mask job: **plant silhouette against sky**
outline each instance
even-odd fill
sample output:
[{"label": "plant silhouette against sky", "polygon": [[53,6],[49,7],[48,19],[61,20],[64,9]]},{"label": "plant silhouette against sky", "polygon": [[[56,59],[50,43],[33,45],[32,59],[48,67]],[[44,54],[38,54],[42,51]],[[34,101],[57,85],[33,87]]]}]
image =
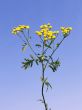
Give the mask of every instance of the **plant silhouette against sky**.
[{"label": "plant silhouette against sky", "polygon": [[[60,31],[58,30],[52,31],[52,27],[49,22],[48,24],[44,24],[40,26],[40,30],[35,32],[37,38],[38,37],[39,37],[40,43],[36,43],[35,46],[35,47],[40,49],[42,51],[40,52],[35,52],[35,51],[31,45],[32,38],[30,34],[29,36],[30,28],[30,26],[26,25],[20,25],[12,29],[12,34],[16,35],[23,41],[22,50],[23,51],[25,51],[27,46],[29,46],[29,47],[33,53],[29,55],[29,58],[25,58],[23,62],[22,63],[22,67],[25,69],[29,69],[27,68],[32,67],[34,62],[38,65],[41,64],[42,68],[42,75],[40,79],[41,79],[42,85],[41,92],[42,98],[38,101],[41,101],[43,103],[45,110],[51,110],[48,106],[48,104],[45,98],[44,93],[44,87],[46,87],[46,93],[49,88],[52,88],[51,84],[49,82],[47,77],[45,77],[45,70],[49,67],[54,73],[57,70],[60,65],[60,63],[59,58],[58,58],[54,60],[54,56],[53,56],[56,51],[60,46],[64,40],[65,39],[68,37],[72,29],[71,27],[60,27]],[[54,42],[56,42],[56,38],[60,37],[59,36],[61,37],[59,43],[58,41],[55,45]],[[27,31],[28,34],[26,35],[25,31]]]}]

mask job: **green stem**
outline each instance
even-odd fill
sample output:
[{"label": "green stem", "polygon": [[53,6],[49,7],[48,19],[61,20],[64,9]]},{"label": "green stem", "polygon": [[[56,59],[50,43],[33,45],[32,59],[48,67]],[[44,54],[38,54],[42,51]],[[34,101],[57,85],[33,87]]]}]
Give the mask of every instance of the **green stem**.
[{"label": "green stem", "polygon": [[[32,51],[35,55],[35,56],[39,57],[37,55],[31,46],[28,40],[23,31],[22,32],[23,34],[27,42],[27,43]],[[27,33],[29,34],[29,32]],[[28,35],[28,36],[29,36],[30,35]]]},{"label": "green stem", "polygon": [[[42,76],[43,80],[42,85],[42,97],[45,109],[46,110],[48,110],[46,100],[45,102],[44,91],[44,78],[45,80],[44,71],[45,73],[44,66],[44,62],[42,60]],[[42,54],[44,55],[44,41],[43,44],[43,50]]]},{"label": "green stem", "polygon": [[[47,47],[44,51],[44,55],[48,49]],[[49,44],[50,47],[53,42],[52,43],[52,40]]]},{"label": "green stem", "polygon": [[50,59],[52,59],[50,57],[52,57],[52,56],[56,51],[59,47],[62,42],[64,41],[65,37],[63,37],[63,38],[60,42],[60,44],[59,42],[57,47],[56,45],[56,47],[51,54],[47,62],[44,68],[44,71],[46,69],[47,65],[48,64]]},{"label": "green stem", "polygon": [[[45,108],[45,110],[48,110],[47,106],[44,95],[44,82],[42,84],[42,95],[43,101]],[[44,81],[44,69],[43,69],[43,72],[42,77]],[[42,63],[42,69],[43,67],[43,65]]]},{"label": "green stem", "polygon": [[25,40],[22,39],[24,38],[20,37],[22,36],[17,33],[17,35],[21,40],[22,41],[25,43],[26,43]]},{"label": "green stem", "polygon": [[30,37],[29,34],[29,28],[28,31],[28,39]]}]

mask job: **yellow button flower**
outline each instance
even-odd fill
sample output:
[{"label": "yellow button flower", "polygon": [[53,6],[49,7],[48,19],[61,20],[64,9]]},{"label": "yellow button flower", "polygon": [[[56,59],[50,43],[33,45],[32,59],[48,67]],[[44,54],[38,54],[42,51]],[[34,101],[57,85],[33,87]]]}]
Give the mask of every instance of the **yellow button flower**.
[{"label": "yellow button flower", "polygon": [[26,29],[29,29],[31,27],[29,26],[25,26]]},{"label": "yellow button flower", "polygon": [[12,34],[16,34],[15,35],[19,32],[21,32],[25,29],[29,29],[30,27],[26,25],[19,25],[19,26],[12,29]]},{"label": "yellow button flower", "polygon": [[14,30],[19,31],[23,30],[19,27],[18,27]]},{"label": "yellow button flower", "polygon": [[55,36],[50,37],[54,39],[57,37]]},{"label": "yellow button flower", "polygon": [[40,31],[36,31],[36,33],[38,36],[42,36],[42,33]]},{"label": "yellow button flower", "polygon": [[43,25],[41,25],[40,27],[42,30],[43,26]]},{"label": "yellow button flower", "polygon": [[69,29],[71,32],[72,28],[73,27],[68,27],[68,31]]},{"label": "yellow button flower", "polygon": [[53,34],[59,34],[59,31],[54,31]]},{"label": "yellow button flower", "polygon": [[45,38],[44,36],[44,41],[47,41],[48,39],[49,38]]},{"label": "yellow button flower", "polygon": [[44,36],[47,36],[48,31],[47,33],[46,29],[43,33]]},{"label": "yellow button flower", "polygon": [[51,27],[53,26],[49,26],[49,29],[53,28]]},{"label": "yellow button flower", "polygon": [[52,25],[51,27],[50,23],[46,24],[44,24],[40,26],[40,31],[36,31],[36,33],[38,36],[42,36],[43,35],[45,42],[46,40],[55,39],[57,34],[59,34],[59,31],[51,31]]},{"label": "yellow button flower", "polygon": [[70,33],[70,32],[72,29],[72,27],[70,27],[64,28],[66,27],[61,27],[61,30],[64,37],[67,37]]},{"label": "yellow button flower", "polygon": [[17,31],[16,33],[15,27],[14,29],[13,27],[12,34],[15,34],[16,36]]},{"label": "yellow button flower", "polygon": [[48,31],[48,37],[49,37],[53,36],[53,32],[52,31]]}]

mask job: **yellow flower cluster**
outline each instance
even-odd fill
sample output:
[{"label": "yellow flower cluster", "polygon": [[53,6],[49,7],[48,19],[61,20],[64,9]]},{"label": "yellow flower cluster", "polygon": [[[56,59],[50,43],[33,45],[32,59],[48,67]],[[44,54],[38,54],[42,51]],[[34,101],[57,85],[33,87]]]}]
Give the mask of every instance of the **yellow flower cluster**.
[{"label": "yellow flower cluster", "polygon": [[50,23],[46,24],[40,26],[40,31],[36,31],[36,33],[38,36],[42,36],[43,34],[44,37],[45,42],[47,40],[55,39],[57,34],[60,32],[58,31],[51,31],[52,25],[51,27]]},{"label": "yellow flower cluster", "polygon": [[19,25],[19,26],[12,29],[12,34],[16,34],[15,35],[19,32],[21,32],[25,29],[29,29],[30,27],[26,25]]},{"label": "yellow flower cluster", "polygon": [[64,27],[61,27],[62,35],[63,33],[64,37],[68,36],[70,32],[72,29],[72,27],[66,27],[68,28]]}]

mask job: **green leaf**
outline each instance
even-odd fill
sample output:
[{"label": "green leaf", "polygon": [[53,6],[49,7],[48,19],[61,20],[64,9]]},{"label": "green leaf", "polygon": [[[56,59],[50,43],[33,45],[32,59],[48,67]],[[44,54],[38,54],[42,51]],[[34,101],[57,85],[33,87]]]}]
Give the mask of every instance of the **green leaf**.
[{"label": "green leaf", "polygon": [[49,65],[49,66],[53,71],[54,73],[54,69],[52,65]]},{"label": "green leaf", "polygon": [[37,65],[39,64],[38,59],[35,60],[35,61]]},{"label": "green leaf", "polygon": [[47,93],[49,86],[52,90],[52,88],[51,84],[47,81],[46,80],[45,84],[47,87],[46,91]]},{"label": "green leaf", "polygon": [[42,46],[39,44],[34,45],[40,47]]},{"label": "green leaf", "polygon": [[56,47],[59,47],[59,43],[58,44],[57,42]]},{"label": "green leaf", "polygon": [[47,78],[45,78],[41,77],[41,80],[44,84],[47,80]]},{"label": "green leaf", "polygon": [[45,44],[45,47],[51,48],[51,46],[47,44]]},{"label": "green leaf", "polygon": [[49,66],[53,71],[54,73],[60,65],[60,63],[58,59],[57,60],[53,62],[53,60],[49,65]]},{"label": "green leaf", "polygon": [[30,56],[34,61],[34,59],[33,55],[30,55]]},{"label": "green leaf", "polygon": [[24,65],[22,66],[25,70],[26,69],[33,66],[33,61],[35,60],[25,59],[25,61],[21,63]]},{"label": "green leaf", "polygon": [[21,45],[24,46],[22,48],[22,52],[24,52],[26,50],[27,46],[26,42],[25,44]]},{"label": "green leaf", "polygon": [[41,77],[42,84],[43,82],[47,87],[46,93],[49,87],[52,89],[52,87],[50,83],[49,83],[47,79],[49,78],[45,78]]}]

